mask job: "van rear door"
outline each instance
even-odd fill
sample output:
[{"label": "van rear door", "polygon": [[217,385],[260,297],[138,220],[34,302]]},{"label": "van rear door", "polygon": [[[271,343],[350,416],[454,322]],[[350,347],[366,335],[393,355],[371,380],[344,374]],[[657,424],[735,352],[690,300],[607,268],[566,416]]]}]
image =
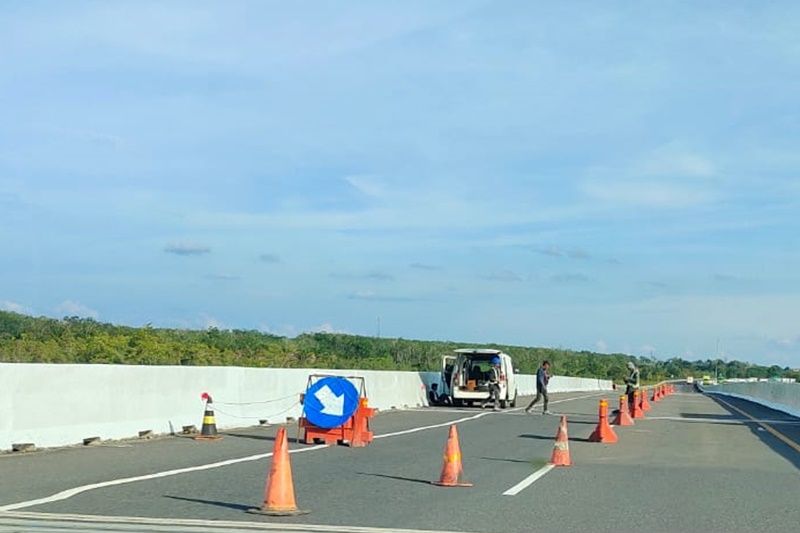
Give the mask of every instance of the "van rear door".
[{"label": "van rear door", "polygon": [[443,389],[440,393],[451,395],[452,379],[453,371],[455,366],[456,356],[443,356],[442,361],[442,371],[441,369]]}]

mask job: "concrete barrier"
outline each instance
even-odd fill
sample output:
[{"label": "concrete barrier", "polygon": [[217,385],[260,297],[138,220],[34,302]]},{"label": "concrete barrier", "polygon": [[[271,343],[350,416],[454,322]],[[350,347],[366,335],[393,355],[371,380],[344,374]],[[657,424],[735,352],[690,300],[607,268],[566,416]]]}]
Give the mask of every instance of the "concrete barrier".
[{"label": "concrete barrier", "polygon": [[729,396],[745,399],[800,418],[800,383],[773,383],[755,382],[753,383],[724,383],[717,385],[705,385],[701,387],[704,392]]},{"label": "concrete barrier", "polygon": [[[81,443],[85,438],[99,436],[103,439],[134,438],[140,431],[151,430],[154,434],[178,433],[184,425],[201,425],[204,403],[200,398],[201,392],[209,392],[213,397],[217,424],[220,429],[255,425],[263,420],[276,423],[301,416],[299,394],[305,390],[308,376],[313,373],[363,377],[371,406],[382,410],[427,405],[427,390],[430,384],[440,380],[440,373],[351,370],[107,365],[66,365],[0,363],[0,449],[9,449],[14,442],[33,442],[38,448]],[[551,381],[550,392],[608,390],[612,386],[610,381],[556,376]],[[521,375],[518,382],[519,395],[535,393],[535,376]]]}]

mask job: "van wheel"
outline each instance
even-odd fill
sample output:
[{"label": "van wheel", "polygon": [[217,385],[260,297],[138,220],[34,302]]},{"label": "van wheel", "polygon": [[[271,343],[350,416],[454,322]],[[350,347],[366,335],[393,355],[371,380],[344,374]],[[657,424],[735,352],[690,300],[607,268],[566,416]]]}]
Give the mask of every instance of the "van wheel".
[{"label": "van wheel", "polygon": [[513,399],[510,404],[510,407],[514,408],[515,406],[516,408],[517,400],[517,392],[515,389],[515,394]]},{"label": "van wheel", "polygon": [[500,407],[503,409],[505,409],[507,404],[506,400],[500,400]]},{"label": "van wheel", "polygon": [[459,399],[454,399],[453,402],[454,407],[461,407],[463,404],[463,400]]}]

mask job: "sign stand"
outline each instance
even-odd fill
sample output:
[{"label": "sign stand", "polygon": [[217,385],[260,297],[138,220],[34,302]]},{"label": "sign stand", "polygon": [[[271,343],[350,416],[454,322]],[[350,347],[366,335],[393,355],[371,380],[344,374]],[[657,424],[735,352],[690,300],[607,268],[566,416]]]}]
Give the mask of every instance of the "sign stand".
[{"label": "sign stand", "polygon": [[[375,415],[376,409],[368,407],[365,379],[359,376],[349,376],[345,377],[319,374],[313,374],[308,377],[306,392],[300,397],[303,408],[303,414],[298,422],[298,441],[300,428],[304,429],[303,442],[307,444],[318,443],[348,445],[352,447],[363,447],[372,442],[374,433],[370,430],[369,419]],[[353,381],[358,382],[358,389],[353,385]]]}]

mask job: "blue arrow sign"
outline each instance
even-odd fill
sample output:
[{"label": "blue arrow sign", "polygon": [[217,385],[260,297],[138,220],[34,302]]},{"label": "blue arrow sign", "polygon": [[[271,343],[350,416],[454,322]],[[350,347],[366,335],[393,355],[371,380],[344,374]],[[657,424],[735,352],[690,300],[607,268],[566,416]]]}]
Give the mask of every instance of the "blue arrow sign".
[{"label": "blue arrow sign", "polygon": [[342,425],[350,418],[358,407],[359,399],[359,393],[353,384],[345,378],[329,376],[318,380],[305,391],[304,408],[306,418],[317,427],[324,428],[334,428]]}]

